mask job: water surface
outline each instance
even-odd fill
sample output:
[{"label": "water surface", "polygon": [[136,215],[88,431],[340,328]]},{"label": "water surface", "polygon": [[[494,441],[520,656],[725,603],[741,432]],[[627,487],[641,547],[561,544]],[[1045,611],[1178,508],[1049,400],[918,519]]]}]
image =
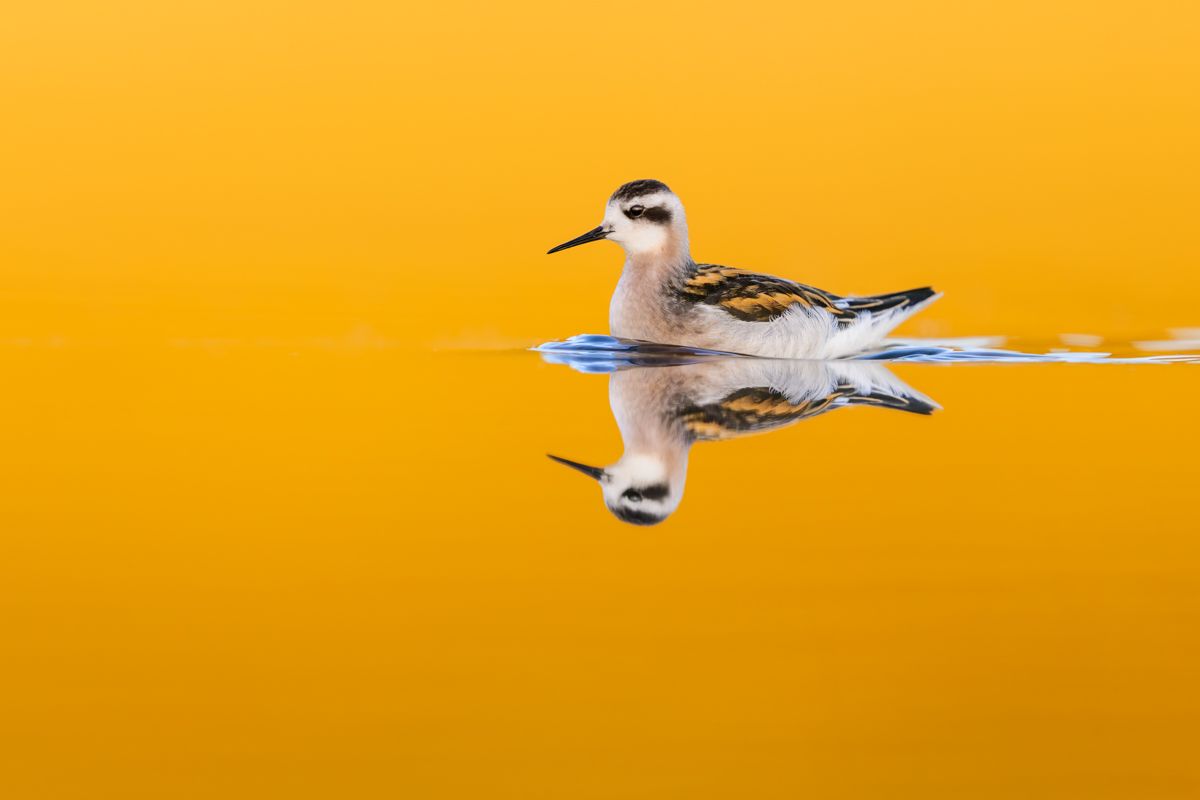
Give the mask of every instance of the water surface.
[{"label": "water surface", "polygon": [[[421,797],[734,797],[752,774],[757,797],[1187,797],[1200,787],[1194,756],[1200,706],[1194,683],[1200,663],[1200,542],[1196,503],[1200,367],[1165,363],[814,363],[712,358],[586,375],[527,351],[424,353],[387,347],[223,345],[92,351],[71,348],[0,348],[8,388],[3,397],[0,601],[6,615],[5,658],[14,686],[5,707],[8,758],[67,752],[76,768],[57,782],[76,792],[132,774],[196,798],[246,786],[340,786],[344,796],[373,797],[387,784]],[[607,468],[626,448],[616,422],[637,423],[640,415],[653,427],[672,414],[691,430],[684,496],[660,525],[632,527],[610,512],[597,482],[545,458],[547,453]],[[612,384],[620,380],[638,402],[614,409]]]}]

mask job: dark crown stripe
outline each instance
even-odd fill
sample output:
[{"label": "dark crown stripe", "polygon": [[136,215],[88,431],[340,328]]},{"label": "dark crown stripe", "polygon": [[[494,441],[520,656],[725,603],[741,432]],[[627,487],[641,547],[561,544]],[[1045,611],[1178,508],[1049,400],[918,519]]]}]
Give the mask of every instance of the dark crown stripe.
[{"label": "dark crown stripe", "polygon": [[671,191],[666,184],[654,179],[641,179],[624,184],[613,193],[610,200],[623,201],[662,191]]},{"label": "dark crown stripe", "polygon": [[656,514],[641,510],[614,505],[608,508],[616,517],[624,522],[636,525],[652,525],[660,523],[668,516],[664,514]]}]

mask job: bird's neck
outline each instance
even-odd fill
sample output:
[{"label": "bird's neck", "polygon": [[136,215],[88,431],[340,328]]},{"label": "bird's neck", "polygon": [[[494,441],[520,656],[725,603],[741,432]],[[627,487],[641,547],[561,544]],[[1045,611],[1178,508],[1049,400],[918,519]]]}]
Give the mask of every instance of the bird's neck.
[{"label": "bird's neck", "polygon": [[672,288],[685,281],[690,259],[680,260],[631,256],[626,262],[610,303],[610,334],[617,337],[657,342],[663,344],[682,344],[672,318],[667,312],[669,305],[665,299]]},{"label": "bird's neck", "polygon": [[658,246],[639,251],[627,251],[626,269],[665,278],[666,274],[691,264],[691,259],[687,229],[682,227],[670,231]]},{"label": "bird's neck", "polygon": [[633,369],[614,373],[609,380],[610,406],[622,438],[624,449],[624,459],[635,457],[647,457],[662,463],[669,475],[685,471],[691,442],[672,424],[665,410],[674,393],[669,370],[653,370]]},{"label": "bird's neck", "polygon": [[610,333],[617,337],[646,340],[666,344],[682,344],[675,321],[667,311],[669,305],[665,300],[671,289],[684,282],[693,263],[689,252],[686,228],[672,231],[658,247],[635,251],[626,250],[626,261],[610,305]]}]

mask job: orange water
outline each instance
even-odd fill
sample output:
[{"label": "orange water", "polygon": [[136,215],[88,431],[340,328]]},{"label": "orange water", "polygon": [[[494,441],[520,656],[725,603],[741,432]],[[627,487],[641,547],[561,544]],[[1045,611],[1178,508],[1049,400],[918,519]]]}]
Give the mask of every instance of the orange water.
[{"label": "orange water", "polygon": [[544,459],[545,451],[603,464],[621,453],[607,405],[606,376],[583,376],[523,353],[410,355],[387,351],[231,348],[223,351],[5,351],[3,556],[6,794],[13,797],[408,796],[600,797],[767,796],[1189,797],[1200,778],[1192,756],[1200,705],[1193,678],[1200,660],[1194,406],[1199,370],[1190,366],[896,366],[897,375],[945,406],[933,418],[850,408],[756,438],[695,446],[686,497],[676,515],[658,528],[628,528],[609,516],[591,482]]}]

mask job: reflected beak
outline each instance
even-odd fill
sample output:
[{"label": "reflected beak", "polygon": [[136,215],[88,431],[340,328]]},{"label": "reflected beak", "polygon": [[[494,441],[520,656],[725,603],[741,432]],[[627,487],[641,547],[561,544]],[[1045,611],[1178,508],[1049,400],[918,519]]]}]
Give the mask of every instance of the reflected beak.
[{"label": "reflected beak", "polygon": [[580,236],[559,245],[548,251],[547,254],[550,254],[591,242],[602,240],[607,237],[609,231],[605,231],[601,225]]},{"label": "reflected beak", "polygon": [[586,465],[553,455],[548,454],[548,458],[554,461],[581,472],[596,480],[601,480],[604,475],[604,469]]}]

